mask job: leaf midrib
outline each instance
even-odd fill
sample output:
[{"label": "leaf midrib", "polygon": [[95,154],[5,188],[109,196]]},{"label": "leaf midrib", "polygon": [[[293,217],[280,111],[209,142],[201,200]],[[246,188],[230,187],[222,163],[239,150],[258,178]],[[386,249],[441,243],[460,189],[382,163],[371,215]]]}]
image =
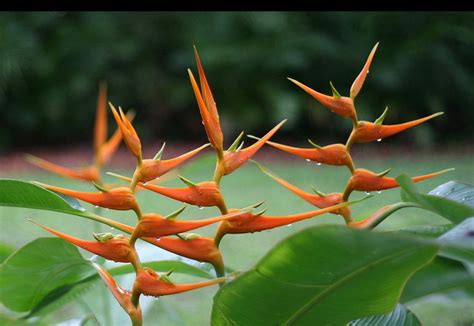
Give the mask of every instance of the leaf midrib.
[{"label": "leaf midrib", "polygon": [[355,277],[369,269],[388,260],[394,259],[399,257],[410,251],[414,251],[414,248],[407,248],[407,249],[394,253],[390,255],[377,260],[354,271],[344,276],[329,286],[310,300],[293,314],[289,317],[287,321],[282,324],[289,325],[293,323],[304,315],[309,308],[325,297],[331,292]]}]

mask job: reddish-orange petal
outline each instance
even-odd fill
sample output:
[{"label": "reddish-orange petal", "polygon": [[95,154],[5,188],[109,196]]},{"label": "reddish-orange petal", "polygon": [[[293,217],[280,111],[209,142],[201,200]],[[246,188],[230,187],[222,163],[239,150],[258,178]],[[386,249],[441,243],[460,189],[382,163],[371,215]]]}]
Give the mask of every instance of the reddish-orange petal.
[{"label": "reddish-orange petal", "polygon": [[443,112],[439,112],[429,116],[415,120],[399,124],[391,125],[380,125],[370,122],[365,121],[361,121],[351,135],[349,141],[351,143],[365,143],[370,142],[388,137],[404,131],[415,126],[432,119],[443,114]]},{"label": "reddish-orange petal", "polygon": [[142,166],[137,168],[137,172],[135,172],[135,179],[140,182],[147,182],[155,179],[184,163],[205,148],[209,146],[209,144],[206,144],[200,147],[174,158],[166,160],[161,160],[147,159],[142,161]]},{"label": "reddish-orange petal", "polygon": [[[380,176],[373,172],[365,169],[356,169],[353,174],[349,180],[346,188],[350,191],[354,190],[370,192],[371,191],[377,191],[399,187],[399,185],[395,178],[388,177],[384,176]],[[451,170],[449,169],[445,170],[414,177],[412,179],[413,182],[417,182],[440,175]]]},{"label": "reddish-orange petal", "polygon": [[218,116],[216,118],[213,114],[209,109],[204,99],[193,75],[191,71],[188,68],[188,72],[194,93],[197,101],[201,116],[204,127],[210,143],[218,152],[223,152],[223,136]]},{"label": "reddish-orange petal", "polygon": [[266,135],[261,138],[256,142],[250,146],[244,149],[236,151],[224,151],[224,176],[234,171],[247,162],[278,130],[286,121],[285,119],[269,131]]},{"label": "reddish-orange petal", "polygon": [[69,178],[87,181],[92,181],[96,182],[100,180],[99,173],[95,167],[87,167],[82,169],[76,170],[64,167],[45,160],[31,155],[27,155],[26,160],[30,163],[36,166],[53,173]]},{"label": "reddish-orange petal", "polygon": [[320,163],[339,166],[343,165],[347,166],[351,169],[353,165],[352,159],[344,144],[334,144],[326,146],[319,148],[299,148],[285,145],[277,143],[271,141],[267,141],[267,144],[284,151],[315,162]]},{"label": "reddish-orange petal", "polygon": [[320,93],[301,83],[293,79],[289,78],[289,80],[301,88],[310,95],[323,105],[327,107],[330,111],[339,115],[343,117],[350,118],[354,120],[356,116],[353,100],[347,97],[338,97],[330,96]]},{"label": "reddish-orange petal", "polygon": [[170,295],[185,292],[212,285],[224,282],[229,279],[225,277],[213,279],[191,284],[174,284],[167,281],[162,280],[160,276],[154,271],[148,268],[144,268],[140,271],[139,271],[135,280],[133,292],[136,293],[140,293],[149,296],[153,296],[157,297],[166,295]]},{"label": "reddish-orange petal", "polygon": [[93,266],[97,271],[99,275],[105,283],[110,290],[117,301],[130,317],[133,325],[142,325],[142,314],[140,306],[135,307],[131,300],[131,292],[125,290],[121,288],[106,269],[96,263],[92,263]]},{"label": "reddish-orange petal", "polygon": [[[98,161],[100,165],[101,166],[107,162],[114,153],[115,153],[119,146],[122,140],[122,133],[120,129],[121,128],[117,128],[113,134],[109,139],[108,141],[103,144],[100,150],[99,154]],[[127,114],[127,118],[128,118],[130,122],[132,122],[136,114],[132,111],[128,111]]]},{"label": "reddish-orange petal", "polygon": [[357,96],[361,89],[365,81],[366,77],[369,72],[369,69],[376,51],[379,44],[378,42],[373,48],[370,53],[364,66],[359,74],[354,81],[350,89],[350,97],[353,99]]},{"label": "reddish-orange petal", "polygon": [[105,142],[107,137],[107,113],[106,109],[107,95],[107,86],[105,82],[101,82],[99,86],[99,93],[97,103],[96,115],[95,119],[94,138],[94,149],[97,156],[102,146]]},{"label": "reddish-orange petal", "polygon": [[132,238],[149,237],[153,237],[157,238],[186,232],[196,229],[237,216],[244,214],[244,212],[237,212],[239,211],[215,217],[199,220],[182,220],[168,219],[158,214],[144,214],[137,225],[133,234]]},{"label": "reddish-orange petal", "polygon": [[219,250],[216,246],[213,238],[200,236],[200,237],[189,239],[184,239],[169,237],[161,237],[158,239],[148,237],[143,239],[163,249],[181,256],[198,261],[211,263],[214,267],[222,273],[224,264],[222,256]]},{"label": "reddish-orange petal", "polygon": [[137,260],[134,250],[130,246],[128,237],[118,237],[102,242],[84,240],[68,235],[46,226],[33,222],[37,225],[49,232],[81,248],[95,254],[116,262],[131,263],[135,263]]},{"label": "reddish-orange petal", "polygon": [[129,150],[137,159],[137,160],[141,161],[142,157],[141,148],[141,143],[139,138],[135,130],[130,122],[124,113],[120,109],[120,115],[117,111],[113,105],[109,101],[109,104],[117,124],[122,133],[122,137],[126,145]]},{"label": "reddish-orange petal", "polygon": [[132,210],[139,211],[139,206],[133,193],[126,187],[120,187],[108,190],[107,192],[82,192],[68,189],[45,184],[36,183],[48,189],[85,201],[93,205],[111,209],[122,210]]},{"label": "reddish-orange petal", "polygon": [[337,211],[351,205],[352,203],[345,202],[336,205],[317,210],[285,216],[273,216],[255,215],[249,212],[223,221],[219,226],[215,239],[216,243],[218,244],[223,236],[227,234],[252,233],[270,229],[287,225],[323,214]]}]

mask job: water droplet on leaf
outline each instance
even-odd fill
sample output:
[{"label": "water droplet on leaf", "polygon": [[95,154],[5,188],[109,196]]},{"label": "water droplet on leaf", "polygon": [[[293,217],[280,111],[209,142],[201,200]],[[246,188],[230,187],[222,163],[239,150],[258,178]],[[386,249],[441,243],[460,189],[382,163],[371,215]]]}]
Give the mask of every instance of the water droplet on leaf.
[{"label": "water droplet on leaf", "polygon": [[380,138],[376,140],[378,141],[376,142],[381,142],[382,140],[382,138]]}]

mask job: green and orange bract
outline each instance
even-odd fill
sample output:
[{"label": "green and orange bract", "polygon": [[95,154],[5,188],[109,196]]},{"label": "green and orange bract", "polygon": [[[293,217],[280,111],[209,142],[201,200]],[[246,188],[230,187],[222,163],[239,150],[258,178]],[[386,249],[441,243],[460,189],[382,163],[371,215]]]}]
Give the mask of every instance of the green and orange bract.
[{"label": "green and orange bract", "polygon": [[[359,121],[355,101],[363,86],[378,47],[378,42],[370,53],[363,68],[353,82],[348,96],[341,96],[330,81],[332,96],[323,94],[293,79],[289,79],[334,113],[342,117],[351,119],[353,125],[352,130],[345,144],[338,143],[320,146],[308,139],[312,147],[300,148],[278,143],[270,140],[285,123],[286,119],[278,123],[262,137],[248,136],[258,141],[243,149],[243,131],[227,149],[215,99],[196,48],[194,52],[199,78],[199,85],[190,69],[188,73],[199,111],[209,143],[174,158],[162,159],[165,142],[153,159],[144,159],[142,155],[142,142],[132,123],[134,117],[133,113],[126,115],[119,105],[118,110],[108,102],[118,128],[107,142],[107,100],[105,84],[100,85],[94,133],[94,165],[81,170],[72,170],[35,157],[29,157],[29,161],[36,165],[61,175],[90,182],[97,188],[99,192],[83,192],[37,183],[42,187],[98,206],[116,210],[134,210],[138,220],[133,227],[95,214],[92,218],[131,235],[94,234],[96,241],[80,239],[39,224],[45,230],[79,247],[110,260],[132,264],[136,273],[132,290],[123,290],[104,268],[94,263],[93,265],[120,305],[129,316],[134,326],[143,325],[140,295],[159,297],[188,291],[225,282],[232,279],[233,275],[226,276],[224,258],[218,246],[225,235],[258,232],[287,225],[328,213],[342,216],[348,227],[370,229],[385,219],[390,212],[406,206],[398,204],[385,206],[361,221],[353,221],[350,206],[360,200],[348,201],[353,191],[377,191],[398,187],[396,179],[385,176],[390,170],[379,173],[356,167],[350,152],[352,144],[375,141],[401,132],[443,114],[436,113],[421,119],[394,125],[383,125],[387,110],[374,122]],[[248,162],[266,144],[290,154],[321,164],[347,167],[351,174],[344,190],[327,194],[314,187],[314,195],[277,176],[261,165],[255,162],[262,172],[303,200],[312,204],[319,209],[282,216],[264,215],[265,209],[254,212],[263,202],[239,209],[229,209],[221,187],[222,179]],[[181,256],[214,265],[217,278],[190,284],[175,284],[170,279],[171,272],[162,274],[143,266],[135,246],[138,239]],[[143,214],[135,194],[136,190],[146,190],[180,202],[203,207],[217,207],[221,215],[197,220],[177,220],[184,207],[166,216],[156,213]],[[131,177],[108,173],[128,183],[128,186],[103,186],[100,171],[117,148],[122,139],[130,153],[136,160],[136,167]],[[216,164],[212,180],[206,180],[195,183],[176,173],[177,168],[206,149],[210,144],[216,153]],[[187,187],[173,188],[147,183],[165,175],[174,177],[178,176]],[[184,233],[219,222],[214,238]],[[446,170],[411,178],[416,182],[440,175]]]}]

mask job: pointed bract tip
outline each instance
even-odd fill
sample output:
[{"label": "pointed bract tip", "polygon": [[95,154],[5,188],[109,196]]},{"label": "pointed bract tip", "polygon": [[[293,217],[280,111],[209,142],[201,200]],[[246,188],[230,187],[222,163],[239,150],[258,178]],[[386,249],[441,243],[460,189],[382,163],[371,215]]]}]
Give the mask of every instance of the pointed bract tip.
[{"label": "pointed bract tip", "polygon": [[307,139],[310,144],[314,147],[318,149],[321,149],[322,147],[314,142],[310,139],[309,138]]},{"label": "pointed bract tip", "polygon": [[109,190],[103,186],[96,183],[97,182],[92,182],[93,186],[98,190],[102,192],[109,192]]},{"label": "pointed bract tip", "polygon": [[121,175],[111,172],[106,172],[106,174],[116,178],[120,179],[124,181],[131,181],[131,178]]},{"label": "pointed bract tip", "polygon": [[252,135],[247,135],[247,137],[252,139],[259,140],[260,140],[260,137],[259,137]]},{"label": "pointed bract tip", "polygon": [[181,175],[178,176],[181,181],[190,187],[194,187],[198,185],[197,184],[193,182]]},{"label": "pointed bract tip", "polygon": [[377,174],[375,174],[379,177],[383,177],[388,174],[391,170],[391,168],[390,168],[386,169],[387,170],[381,172]]},{"label": "pointed bract tip", "polygon": [[382,125],[384,120],[386,117],[387,116],[389,107],[387,105],[385,109],[383,112],[374,122],[376,125]]},{"label": "pointed bract tip", "polygon": [[337,98],[341,98],[341,95],[340,94],[334,86],[331,80],[330,82],[330,86],[332,91],[333,97]]},{"label": "pointed bract tip", "polygon": [[166,216],[165,218],[170,220],[174,220],[175,219],[185,210],[187,206],[184,206]]},{"label": "pointed bract tip", "polygon": [[161,158],[163,154],[166,144],[166,142],[163,142],[163,144],[159,151],[157,153],[154,157],[153,160],[161,160]]}]

